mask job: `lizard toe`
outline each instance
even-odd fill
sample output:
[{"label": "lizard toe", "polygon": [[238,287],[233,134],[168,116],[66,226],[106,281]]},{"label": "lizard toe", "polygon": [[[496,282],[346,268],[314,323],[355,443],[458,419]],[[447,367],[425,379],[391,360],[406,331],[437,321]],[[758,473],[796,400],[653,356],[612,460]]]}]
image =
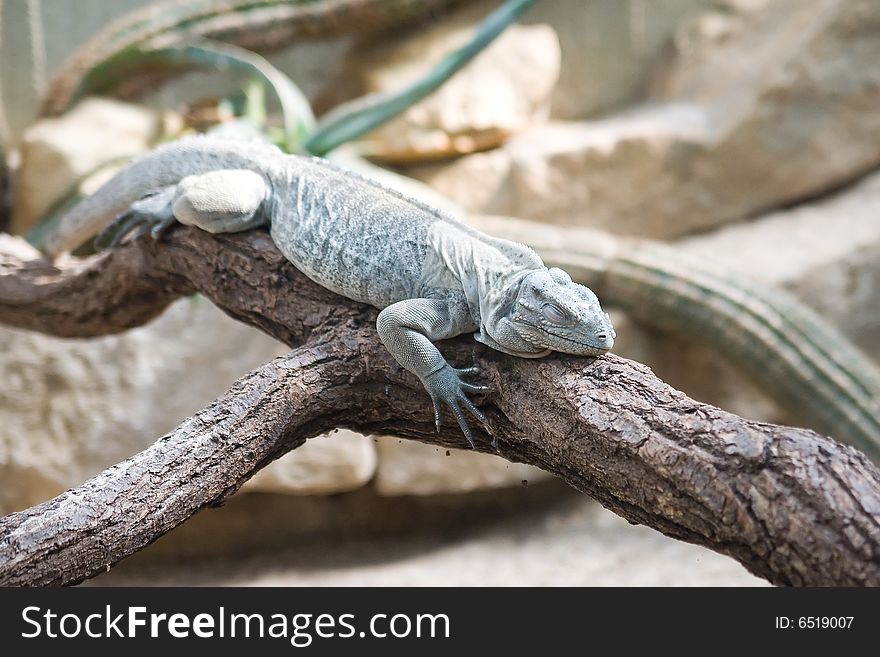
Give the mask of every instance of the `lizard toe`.
[{"label": "lizard toe", "polygon": [[452,411],[459,425],[471,448],[475,450],[475,445],[472,432],[464,412],[458,403],[454,398],[446,401]]},{"label": "lizard toe", "polygon": [[441,418],[441,401],[437,397],[432,395],[431,399],[432,399],[434,418],[436,430],[437,433],[440,433],[442,421]]},{"label": "lizard toe", "polygon": [[135,227],[137,219],[130,210],[119,215],[96,236],[93,241],[94,246],[97,251],[115,248],[131,231]]},{"label": "lizard toe", "polygon": [[484,424],[487,424],[488,421],[485,415],[476,406],[463,392],[459,392],[458,401],[467,408],[467,410]]},{"label": "lizard toe", "polygon": [[164,217],[155,222],[150,229],[150,234],[153,239],[157,241],[161,239],[168,230],[176,223],[176,219],[172,216],[170,217]]},{"label": "lizard toe", "polygon": [[446,405],[452,412],[469,443],[474,448],[473,433],[467,420],[465,410],[470,413],[486,426],[487,419],[484,413],[467,397],[466,392],[486,392],[489,387],[466,383],[461,380],[461,370],[445,365],[444,367],[425,378],[423,382],[430,395],[433,403],[435,424],[439,432],[440,426],[442,405]]}]

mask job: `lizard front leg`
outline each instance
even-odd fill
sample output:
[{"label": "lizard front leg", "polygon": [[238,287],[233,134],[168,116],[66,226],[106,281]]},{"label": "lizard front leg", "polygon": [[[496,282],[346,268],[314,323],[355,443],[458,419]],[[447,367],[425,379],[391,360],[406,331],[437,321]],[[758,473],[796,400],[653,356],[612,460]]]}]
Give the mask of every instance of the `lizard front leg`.
[{"label": "lizard front leg", "polygon": [[380,338],[387,349],[404,368],[418,376],[433,401],[435,424],[439,432],[441,423],[441,407],[444,403],[451,409],[470,445],[474,447],[473,436],[462,407],[469,411],[482,422],[486,424],[486,417],[471,401],[466,394],[486,391],[489,387],[465,382],[464,377],[480,372],[476,367],[457,369],[448,364],[432,341],[452,337],[473,330],[473,323],[461,304],[433,299],[417,298],[398,302],[387,307],[378,316],[377,327]]},{"label": "lizard front leg", "polygon": [[113,234],[107,246],[112,247],[118,244],[128,235],[134,233],[135,238],[148,231],[157,240],[176,221],[189,225],[193,225],[212,233],[241,232],[264,224],[267,220],[262,211],[264,202],[269,196],[269,186],[263,177],[253,171],[241,169],[224,169],[183,178],[178,184],[165,187],[135,202],[96,239],[96,245],[100,248],[107,240],[108,235]]}]

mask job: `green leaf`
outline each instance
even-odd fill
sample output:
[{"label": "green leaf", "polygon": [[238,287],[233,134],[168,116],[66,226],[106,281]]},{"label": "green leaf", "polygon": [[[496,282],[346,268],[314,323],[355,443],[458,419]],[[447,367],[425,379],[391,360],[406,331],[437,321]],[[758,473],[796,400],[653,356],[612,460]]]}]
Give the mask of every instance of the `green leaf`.
[{"label": "green leaf", "polygon": [[322,156],[340,145],[365,134],[394,117],[432,93],[475,57],[537,0],[509,0],[481,23],[470,42],[445,56],[425,77],[398,92],[369,95],[339,106],[320,121],[316,130],[305,143],[305,149],[312,154]]},{"label": "green leaf", "polygon": [[163,63],[183,63],[221,70],[225,69],[245,72],[262,80],[275,94],[281,107],[284,136],[283,147],[289,152],[302,152],[304,143],[308,135],[314,131],[315,119],[309,102],[295,83],[260,55],[236,46],[208,41],[199,41],[194,43],[171,46],[159,49],[143,50],[142,55],[146,61],[157,61]]}]

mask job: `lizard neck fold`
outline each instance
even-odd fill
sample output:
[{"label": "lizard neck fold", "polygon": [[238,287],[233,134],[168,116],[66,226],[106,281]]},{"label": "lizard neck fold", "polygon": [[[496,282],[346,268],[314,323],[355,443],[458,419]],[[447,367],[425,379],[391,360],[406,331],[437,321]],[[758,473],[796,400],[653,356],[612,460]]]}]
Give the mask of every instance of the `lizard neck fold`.
[{"label": "lizard neck fold", "polygon": [[547,351],[535,352],[535,347],[526,342],[510,330],[506,319],[523,279],[533,272],[545,269],[542,261],[531,249],[519,244],[477,234],[481,239],[475,239],[471,229],[463,224],[441,221],[431,225],[427,236],[428,254],[423,269],[422,285],[429,288],[462,289],[474,322],[480,328],[474,338],[497,350],[518,355],[546,355]]}]

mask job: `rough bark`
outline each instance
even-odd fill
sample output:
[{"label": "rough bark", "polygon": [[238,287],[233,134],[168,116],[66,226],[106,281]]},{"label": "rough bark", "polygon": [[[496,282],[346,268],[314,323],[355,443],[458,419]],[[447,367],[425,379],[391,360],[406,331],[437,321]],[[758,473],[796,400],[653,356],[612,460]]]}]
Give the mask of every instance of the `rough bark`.
[{"label": "rough bark", "polygon": [[[376,311],[333,295],[307,280],[283,259],[263,232],[214,238],[194,230],[178,229],[160,247],[147,241],[83,262],[39,263],[9,241],[0,246],[0,322],[59,335],[86,336],[123,330],[155,315],[176,296],[198,290],[231,315],[259,327],[297,349],[242,378],[228,393],[141,453],[51,501],[0,519],[0,584],[67,584],[92,576],[159,537],[206,506],[220,504],[258,469],[308,439],[336,426],[393,434],[436,444],[465,447],[464,439],[448,417],[442,434],[434,433],[430,403],[418,381],[392,361],[372,328]],[[734,557],[752,572],[779,584],[824,585],[880,585],[880,472],[863,454],[809,431],[752,422],[692,400],[656,378],[647,367],[613,356],[591,360],[557,355],[536,361],[512,358],[482,347],[466,336],[442,345],[452,363],[480,363],[494,392],[480,400],[490,420],[489,432],[478,431],[478,450],[492,452],[491,437],[498,439],[498,452],[507,459],[534,464],[557,475],[627,519]]]}]

